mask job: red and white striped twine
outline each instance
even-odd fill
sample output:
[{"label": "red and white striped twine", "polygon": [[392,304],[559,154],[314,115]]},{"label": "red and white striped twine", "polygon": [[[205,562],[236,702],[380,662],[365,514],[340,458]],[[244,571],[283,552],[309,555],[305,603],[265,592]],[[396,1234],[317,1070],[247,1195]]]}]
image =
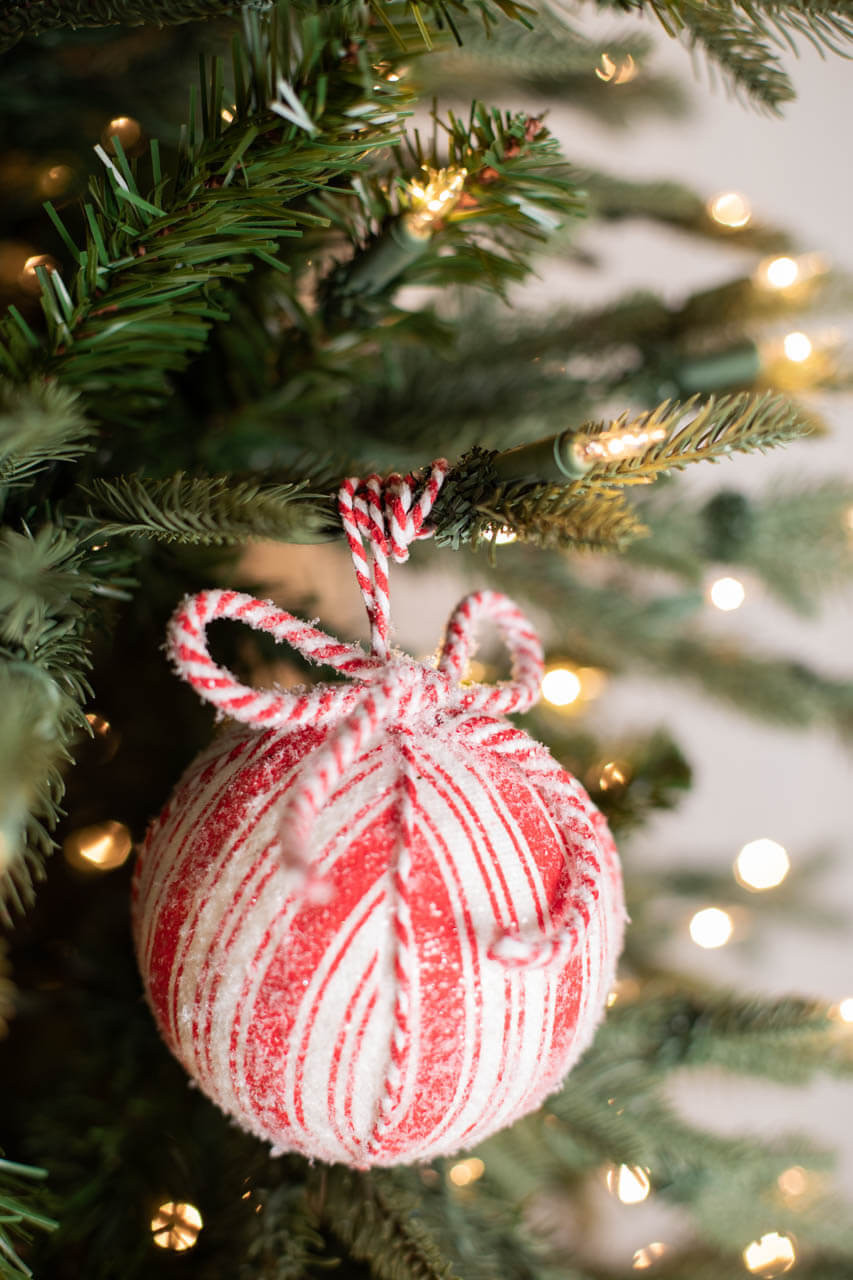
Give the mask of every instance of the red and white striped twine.
[{"label": "red and white striped twine", "polygon": [[[175,613],[168,628],[167,649],[179,675],[222,714],[258,729],[313,727],[331,730],[312,755],[281,823],[292,834],[291,855],[306,874],[306,893],[320,898],[324,887],[310,876],[310,834],[318,814],[353,763],[387,730],[425,715],[469,724],[473,712],[497,717],[529,709],[538,699],[543,671],[543,653],[537,634],[516,605],[501,593],[483,589],[464,598],[451,615],[436,669],[389,650],[388,553],[398,563],[406,560],[410,542],[431,532],[425,523],[447,471],[446,461],[435,462],[423,490],[416,496],[414,476],[345,480],[337,500],[371,626],[372,654],[357,644],[345,644],[272,604],[229,590],[209,590],[187,598]],[[354,683],[320,684],[307,691],[258,690],[244,685],[210,658],[205,633],[209,623],[218,619],[237,619],[290,645],[311,662],[331,667]],[[562,911],[559,926],[534,938],[500,937],[490,951],[492,958],[508,966],[553,966],[564,963],[567,950],[575,945],[583,907],[576,900]],[[406,831],[402,833],[394,869],[397,997],[397,1041],[405,1034],[410,940],[408,890],[411,867]],[[485,620],[497,626],[511,655],[513,679],[494,686],[461,683],[474,648],[474,629]],[[525,733],[503,733],[497,750],[521,758],[555,803],[565,774],[541,748],[542,762]],[[379,1123],[388,1122],[401,1086],[399,1044],[392,1057]],[[374,558],[371,567],[364,544],[365,534]]]},{"label": "red and white striped twine", "polygon": [[[390,606],[388,571],[388,550],[396,563],[403,563],[408,559],[410,542],[431,536],[432,531],[425,523],[437,497],[449,468],[445,459],[438,459],[432,465],[429,477],[417,499],[414,492],[416,478],[412,473],[404,477],[396,473],[384,478],[372,473],[363,483],[353,476],[345,480],[338,494],[338,510],[351,551],[356,575],[365,604],[371,628],[372,654],[384,660],[389,658]],[[372,555],[372,563],[365,548],[365,535]]]}]

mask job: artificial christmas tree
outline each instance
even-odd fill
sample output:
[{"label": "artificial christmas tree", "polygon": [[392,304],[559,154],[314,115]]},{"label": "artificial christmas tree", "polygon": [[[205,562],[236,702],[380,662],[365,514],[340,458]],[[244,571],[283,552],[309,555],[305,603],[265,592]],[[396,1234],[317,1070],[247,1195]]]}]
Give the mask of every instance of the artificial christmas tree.
[{"label": "artificial christmas tree", "polygon": [[[777,342],[772,328],[834,287],[824,262],[753,219],[733,192],[709,204],[681,186],[570,168],[540,107],[505,112],[501,99],[544,92],[606,119],[680,104],[678,89],[639,72],[648,48],[628,17],[643,8],[714,61],[740,90],[774,111],[793,94],[775,45],[796,35],[844,49],[851,33],[844,5],[622,4],[623,33],[602,47],[576,14],[500,4],[122,3],[8,4],[0,21],[0,168],[5,194],[0,231],[0,437],[4,514],[0,568],[0,650],[4,696],[0,846],[9,938],[3,993],[5,1122],[0,1274],[50,1277],[299,1276],[620,1278],[641,1269],[674,1279],[798,1272],[834,1280],[850,1270],[853,1232],[819,1173],[825,1155],[806,1140],[726,1137],[682,1119],[667,1088],[680,1066],[706,1064],[797,1082],[853,1062],[846,1025],[819,1001],[749,999],[671,970],[660,947],[665,894],[711,892],[715,882],[688,867],[668,881],[631,862],[631,830],[676,801],[690,770],[665,731],[621,743],[554,708],[581,703],[601,673],[632,666],[690,678],[744,710],[793,724],[829,723],[849,736],[853,684],[775,655],[739,649],[697,624],[698,585],[708,564],[747,565],[796,608],[849,570],[849,487],[836,480],[755,499],[725,488],[700,505],[683,498],[677,473],[691,463],[765,450],[821,428],[804,393],[845,382],[831,351],[795,330]],[[187,843],[167,839],[168,816],[144,834],[191,761],[266,742],[257,727],[214,738],[210,714],[174,680],[161,648],[168,619],[187,592],[220,601],[223,586],[268,595],[258,542],[281,548],[276,618],[322,612],[345,593],[348,570],[331,548],[345,541],[346,476],[414,471],[442,453],[449,461],[415,529],[435,535],[406,571],[474,576],[482,602],[512,594],[546,632],[546,673],[504,686],[500,653],[472,656],[452,627],[443,666],[417,665],[395,656],[379,571],[360,575],[373,629],[371,662],[396,664],[406,691],[386,695],[421,769],[360,851],[394,906],[393,930],[358,936],[387,978],[374,989],[342,962],[363,1027],[372,998],[387,1014],[352,1081],[342,1111],[379,1157],[398,1093],[392,1079],[415,1032],[389,946],[405,970],[417,939],[425,984],[443,974],[477,1006],[478,985],[447,957],[474,898],[455,908],[430,897],[413,856],[429,842],[399,837],[428,822],[424,777],[450,761],[421,705],[452,683],[460,725],[495,683],[511,712],[540,684],[547,705],[518,727],[478,725],[525,756],[582,779],[628,857],[626,954],[595,1041],[543,1108],[496,1133],[554,1085],[593,1025],[618,947],[620,904],[613,848],[581,787],[567,783],[575,816],[555,815],[515,766],[458,756],[473,839],[444,864],[467,876],[474,854],[495,878],[533,867],[546,887],[537,945],[564,963],[537,1020],[522,1024],[526,986],[507,969],[494,1035],[541,1069],[514,1098],[512,1070],[502,1060],[469,1134],[493,1133],[474,1153],[411,1164],[433,1150],[400,1147],[392,1169],[346,1169],[328,1144],[282,1155],[228,1121],[167,1054],[143,999],[130,936],[131,865],[137,865],[137,938],[152,1005],[170,1026],[152,990],[183,948],[207,983],[222,979],[216,948],[193,951],[192,914],[178,920],[183,852],[216,847],[192,784],[179,816]],[[608,224],[642,216],[705,241],[766,255],[748,275],[679,299],[637,293],[597,308],[528,309],[518,288],[533,266],[584,257],[581,217]],[[212,665],[199,676],[255,708],[349,699],[346,685],[313,685],[313,668],[233,626],[211,631]],[[623,1203],[648,1196],[680,1207],[680,1238],[609,1260],[596,1233],[593,1187],[603,1179]],[[310,813],[304,847],[285,830],[277,871],[318,920],[327,906],[310,873],[313,830],[326,844],[357,824],[325,756],[299,794],[330,786],[330,810]],[[561,917],[560,842],[573,888],[577,850],[608,868],[601,920]],[[287,984],[324,963],[324,942],[297,964],[285,951],[279,993],[249,1030],[266,1045],[285,1033]],[[530,937],[490,901],[488,948],[530,961]],[[491,838],[514,805],[551,828],[522,843]],[[318,1098],[333,1087],[292,1027],[280,1055],[308,1066]],[[152,906],[157,859],[173,859],[173,897]],[[350,506],[366,530],[384,484],[378,477]],[[222,811],[260,783],[234,768]],[[482,1028],[432,1060],[492,1047]],[[302,589],[294,587],[295,545],[312,557]],[[233,1026],[216,1026],[221,1063],[234,1054]],[[695,929],[731,929],[732,917],[717,907]],[[357,763],[353,728],[328,740]],[[304,695],[246,691],[310,683]],[[252,872],[229,858],[229,885]],[[437,1100],[418,1076],[422,1113]]]}]

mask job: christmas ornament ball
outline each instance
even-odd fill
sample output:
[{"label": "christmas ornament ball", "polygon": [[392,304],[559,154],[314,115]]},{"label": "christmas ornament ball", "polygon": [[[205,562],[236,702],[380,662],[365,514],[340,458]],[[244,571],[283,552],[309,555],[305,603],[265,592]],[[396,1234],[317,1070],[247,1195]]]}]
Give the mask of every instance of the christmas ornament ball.
[{"label": "christmas ornament ball", "polygon": [[[167,1045],[206,1094],[243,1127],[283,1151],[361,1168],[422,1161],[468,1148],[537,1107],[557,1086],[589,1043],[604,1008],[622,941],[624,910],[618,858],[606,824],[581,787],[541,747],[502,717],[431,713],[391,726],[352,761],[317,815],[311,836],[311,866],[326,892],[306,894],[304,872],[287,858],[287,816],[329,728],[225,728],[189,769],[150,832],[136,867],[133,891],[134,937],[147,997]],[[408,876],[404,910],[397,891],[403,862]]]}]

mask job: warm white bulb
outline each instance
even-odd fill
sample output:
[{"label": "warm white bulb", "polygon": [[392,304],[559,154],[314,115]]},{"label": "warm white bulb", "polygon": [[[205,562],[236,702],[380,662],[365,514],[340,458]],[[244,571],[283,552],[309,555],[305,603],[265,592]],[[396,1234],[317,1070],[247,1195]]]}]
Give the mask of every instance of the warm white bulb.
[{"label": "warm white bulb", "polygon": [[203,1225],[202,1215],[194,1205],[183,1202],[166,1202],[159,1207],[150,1224],[154,1244],[163,1249],[178,1252],[182,1252],[194,1247]]},{"label": "warm white bulb", "polygon": [[726,192],[713,197],[708,203],[707,207],[710,217],[720,225],[732,229],[740,229],[748,224],[752,216],[750,207],[744,196],[735,192]]},{"label": "warm white bulb", "polygon": [[808,359],[812,353],[813,347],[811,340],[803,332],[793,332],[786,335],[783,341],[783,347],[785,355],[789,360],[795,363],[801,363]]},{"label": "warm white bulb", "polygon": [[480,1178],[485,1171],[485,1164],[480,1158],[471,1157],[453,1165],[448,1172],[448,1177],[453,1184],[460,1187],[466,1186]]},{"label": "warm white bulb", "polygon": [[784,880],[790,868],[790,860],[785,848],[772,839],[762,838],[749,842],[743,846],[736,858],[734,866],[735,876],[738,882],[744,887],[751,890],[760,891],[776,887]]},{"label": "warm white bulb", "polygon": [[775,1232],[770,1232],[749,1244],[743,1251],[742,1255],[747,1269],[754,1274],[768,1280],[789,1270],[796,1260],[796,1252],[792,1237]]},{"label": "warm white bulb", "polygon": [[649,1170],[638,1166],[623,1165],[617,1166],[612,1166],[607,1170],[606,1183],[609,1191],[624,1204],[637,1204],[646,1200],[650,1193],[651,1189]]},{"label": "warm white bulb", "polygon": [[848,997],[841,1000],[837,1007],[837,1014],[839,1019],[846,1023],[853,1023],[853,997]]},{"label": "warm white bulb", "polygon": [[712,604],[722,611],[732,611],[740,607],[744,602],[746,593],[743,585],[738,579],[731,577],[723,577],[714,581],[710,588],[709,595]]},{"label": "warm white bulb", "polygon": [[667,1245],[659,1241],[654,1241],[634,1253],[632,1261],[632,1269],[643,1270],[650,1268],[659,1259],[663,1256],[667,1249]]},{"label": "warm white bulb", "polygon": [[496,546],[507,545],[511,544],[517,541],[517,534],[513,529],[506,525],[498,527],[493,527],[492,540]]},{"label": "warm white bulb", "polygon": [[789,287],[796,282],[800,272],[798,264],[795,259],[785,256],[772,259],[766,266],[765,273],[768,284],[774,288],[781,289]]},{"label": "warm white bulb", "polygon": [[557,667],[546,672],[541,683],[541,692],[544,699],[553,706],[561,707],[569,705],[576,701],[581,691],[581,682],[577,674],[568,668]]},{"label": "warm white bulb", "polygon": [[715,949],[723,946],[730,940],[733,930],[732,917],[722,909],[711,907],[696,912],[689,922],[689,931],[691,938],[695,944],[705,949]]}]

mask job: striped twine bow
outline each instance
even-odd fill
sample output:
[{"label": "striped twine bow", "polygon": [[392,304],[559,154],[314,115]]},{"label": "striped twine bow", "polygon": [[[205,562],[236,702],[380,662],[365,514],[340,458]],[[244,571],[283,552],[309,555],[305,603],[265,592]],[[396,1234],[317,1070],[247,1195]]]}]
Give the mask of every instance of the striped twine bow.
[{"label": "striped twine bow", "polygon": [[[321,901],[326,887],[311,870],[310,834],[317,817],[353,763],[390,728],[429,717],[469,722],[474,712],[496,717],[529,709],[538,700],[544,657],[538,636],[516,605],[501,593],[485,589],[463,598],[450,618],[436,668],[391,651],[388,557],[404,563],[411,541],[431,535],[426,521],[447,471],[447,462],[437,461],[419,495],[412,476],[345,480],[338,495],[339,509],[370,622],[372,650],[369,654],[358,644],[345,644],[272,604],[229,590],[208,590],[186,599],[170,621],[166,647],[179,675],[222,714],[257,729],[293,729],[305,726],[330,730],[327,737],[309,756],[280,825],[289,833],[290,857],[303,870],[306,895]],[[391,1122],[401,1096],[410,1028],[410,999],[415,951],[410,912],[410,895],[414,786],[411,764],[404,749],[396,860],[393,868],[396,999],[389,1067],[380,1100],[374,1143]],[[216,619],[235,619],[288,644],[313,663],[329,666],[351,683],[321,684],[300,692],[250,688],[213,662],[207,647],[205,628]],[[551,968],[565,962],[588,910],[576,898],[549,932],[530,939],[508,934],[498,938],[488,954],[505,967]],[[519,730],[489,725],[472,733],[472,745],[524,758],[524,768],[558,815],[564,802],[565,775],[549,754]],[[512,657],[512,679],[494,686],[461,684],[473,648],[475,627],[485,619],[497,627]]]}]

